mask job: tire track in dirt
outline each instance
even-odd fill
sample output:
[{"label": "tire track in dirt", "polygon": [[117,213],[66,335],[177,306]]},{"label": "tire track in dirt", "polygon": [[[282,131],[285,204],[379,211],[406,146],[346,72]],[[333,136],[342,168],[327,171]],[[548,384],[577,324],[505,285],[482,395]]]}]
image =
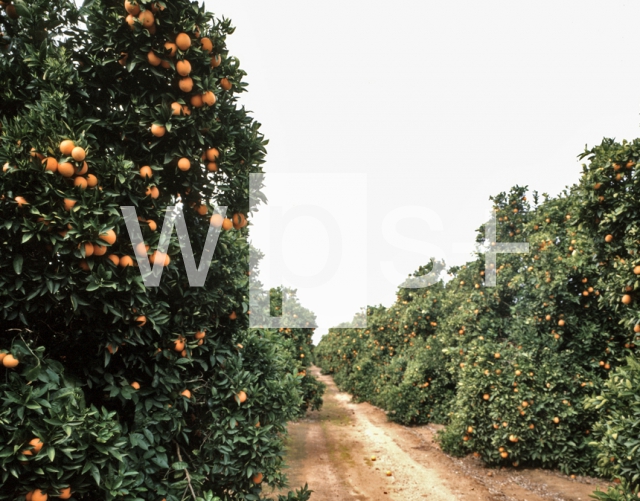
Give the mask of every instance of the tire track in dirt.
[{"label": "tire track in dirt", "polygon": [[310,371],[327,385],[322,411],[308,412],[306,417],[289,425],[287,448],[288,477],[292,488],[308,483],[313,492],[311,501],[419,501],[504,501],[587,501],[591,492],[598,486],[606,488],[606,482],[580,477],[575,480],[555,472],[536,469],[490,469],[471,456],[464,458],[452,458],[441,451],[433,439],[438,427],[432,426],[405,427],[388,421],[385,412],[367,403],[352,403],[350,395],[338,391],[331,377],[321,375],[318,368],[314,367]]}]

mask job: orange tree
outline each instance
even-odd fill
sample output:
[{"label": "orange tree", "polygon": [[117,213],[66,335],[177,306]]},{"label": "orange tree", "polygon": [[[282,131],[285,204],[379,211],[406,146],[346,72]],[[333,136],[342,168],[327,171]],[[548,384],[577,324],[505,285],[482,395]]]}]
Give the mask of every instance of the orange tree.
[{"label": "orange tree", "polygon": [[[277,332],[248,329],[247,223],[249,173],[261,171],[266,143],[257,124],[237,103],[237,93],[245,90],[244,73],[226,50],[225,39],[233,30],[228,20],[219,21],[197,4],[182,0],[170,2],[88,1],[80,10],[71,2],[38,1],[6,5],[0,16],[3,34],[0,44],[0,165],[0,241],[1,367],[0,500],[61,498],[110,500],[259,499],[263,482],[282,487],[283,436],[286,421],[298,415],[302,402],[298,366],[287,341]],[[172,236],[167,253],[158,252],[159,233],[168,207],[181,204],[194,254],[199,258],[210,225],[222,230],[204,287],[189,287],[177,236]],[[160,287],[145,287],[134,257],[146,255],[164,269]],[[119,207],[135,206],[146,246],[133,249]],[[229,218],[217,214],[218,206],[228,206]],[[288,499],[309,498],[304,488]]]}]

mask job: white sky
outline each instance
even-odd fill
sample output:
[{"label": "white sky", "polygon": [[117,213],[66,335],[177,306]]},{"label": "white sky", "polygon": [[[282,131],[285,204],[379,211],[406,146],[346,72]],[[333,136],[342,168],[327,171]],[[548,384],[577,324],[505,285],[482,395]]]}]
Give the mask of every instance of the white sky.
[{"label": "white sky", "polygon": [[[453,252],[454,244],[467,243],[469,250],[489,208],[488,197],[517,184],[554,195],[579,179],[580,167],[575,156],[607,137],[632,139],[638,136],[640,84],[640,39],[636,36],[640,3],[616,1],[410,1],[382,2],[367,0],[308,2],[260,0],[220,0],[206,2],[210,11],[232,19],[237,29],[227,44],[248,74],[249,91],[242,99],[269,137],[266,193],[272,204],[294,204],[311,197],[340,218],[343,233],[357,227],[365,246],[344,250],[341,266],[351,269],[366,263],[366,298],[355,292],[352,275],[339,286],[309,288],[298,290],[302,303],[317,314],[320,326],[315,341],[331,326],[347,321],[365,304],[392,304],[398,283],[434,254],[426,245],[438,246],[449,265],[463,263],[470,255]],[[331,243],[320,225],[300,219],[283,233],[289,269],[321,269]],[[336,186],[341,183],[339,174],[366,174],[366,211],[361,210],[362,198],[320,182],[311,193],[293,196],[286,176],[275,176],[269,184],[269,173],[323,174],[336,176]],[[403,250],[384,238],[382,222],[390,229],[398,218],[397,233],[421,243],[423,249]],[[255,218],[252,239],[259,248],[268,247],[269,236],[259,225],[266,212]],[[383,261],[392,261],[397,274],[383,273]]]}]

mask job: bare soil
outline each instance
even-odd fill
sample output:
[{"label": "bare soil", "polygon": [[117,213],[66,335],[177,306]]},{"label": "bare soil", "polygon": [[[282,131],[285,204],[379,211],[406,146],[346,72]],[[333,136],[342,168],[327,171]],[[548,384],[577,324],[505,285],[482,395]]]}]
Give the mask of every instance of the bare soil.
[{"label": "bare soil", "polygon": [[486,468],[478,458],[453,458],[441,451],[434,439],[438,427],[434,425],[408,427],[389,422],[384,411],[367,403],[353,403],[349,394],[338,391],[331,377],[321,375],[319,369],[314,367],[311,372],[328,386],[321,411],[308,412],[305,418],[290,424],[287,448],[288,477],[292,488],[308,484],[313,491],[312,501],[382,500],[391,501],[452,501],[456,500],[473,501],[515,500],[522,501],[588,501],[594,489],[606,490],[609,484],[602,480],[585,477],[572,478],[554,471],[516,468]]}]

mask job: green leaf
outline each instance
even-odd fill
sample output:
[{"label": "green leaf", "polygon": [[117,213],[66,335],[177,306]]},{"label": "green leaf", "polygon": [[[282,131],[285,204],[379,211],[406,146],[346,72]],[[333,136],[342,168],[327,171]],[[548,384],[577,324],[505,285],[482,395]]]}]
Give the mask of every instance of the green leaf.
[{"label": "green leaf", "polygon": [[14,256],[13,263],[13,267],[16,274],[19,275],[22,273],[22,268],[24,259],[22,255],[18,254]]}]

